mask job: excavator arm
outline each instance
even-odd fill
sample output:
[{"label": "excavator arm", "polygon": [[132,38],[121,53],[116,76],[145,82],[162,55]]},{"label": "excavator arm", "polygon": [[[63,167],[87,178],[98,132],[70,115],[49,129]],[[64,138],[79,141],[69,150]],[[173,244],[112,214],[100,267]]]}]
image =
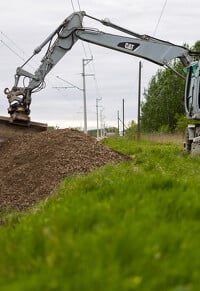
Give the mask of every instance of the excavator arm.
[{"label": "excavator arm", "polygon": [[[67,17],[64,21],[40,46],[35,49],[33,55],[21,67],[17,68],[15,79],[15,84],[10,91],[7,87],[4,91],[7,96],[9,103],[9,107],[8,111],[13,122],[16,120],[23,120],[25,123],[30,121],[29,113],[30,115],[31,94],[43,88],[44,82],[46,76],[66,53],[70,50],[78,39],[101,46],[105,47],[148,60],[159,65],[164,66],[168,64],[172,60],[176,58],[180,59],[185,67],[190,65],[191,61],[190,51],[187,48],[177,45],[145,35],[140,35],[122,27],[116,25],[107,20],[100,20],[88,15],[83,11],[72,13],[68,18]],[[115,35],[103,32],[96,29],[83,28],[83,17],[87,16],[105,25],[122,32],[131,35],[131,37]],[[41,51],[41,49],[48,44],[48,48],[46,54],[42,59],[39,67],[33,74],[24,70],[24,67],[32,57]],[[26,77],[30,80],[27,86],[19,86],[19,82],[22,77]],[[54,42],[52,40],[56,38]]]}]

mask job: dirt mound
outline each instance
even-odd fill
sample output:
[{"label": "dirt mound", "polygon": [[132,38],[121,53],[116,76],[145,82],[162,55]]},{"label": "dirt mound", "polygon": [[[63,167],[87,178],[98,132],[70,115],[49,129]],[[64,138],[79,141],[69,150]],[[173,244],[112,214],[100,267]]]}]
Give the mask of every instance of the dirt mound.
[{"label": "dirt mound", "polygon": [[11,208],[18,210],[30,208],[38,202],[49,197],[55,188],[65,177],[82,173],[87,173],[96,168],[112,162],[117,163],[129,158],[107,148],[92,138],[79,131],[70,129],[59,130],[43,132],[35,134],[26,134],[22,136],[13,136],[0,144],[0,210]]}]

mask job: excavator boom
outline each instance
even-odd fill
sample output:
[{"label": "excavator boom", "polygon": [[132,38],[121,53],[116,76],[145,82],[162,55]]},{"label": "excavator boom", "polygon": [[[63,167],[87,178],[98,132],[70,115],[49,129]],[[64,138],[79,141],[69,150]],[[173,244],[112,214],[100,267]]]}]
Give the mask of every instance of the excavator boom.
[{"label": "excavator boom", "polygon": [[87,29],[83,30],[76,30],[76,36],[80,39],[84,41],[105,47],[138,57],[142,58],[157,64],[163,66],[169,63],[172,59],[178,58],[182,60],[187,67],[190,63],[191,59],[186,48],[180,46],[176,46],[170,43],[164,42],[155,41],[150,41],[145,39],[141,39],[121,36],[106,33],[98,31],[90,30]]}]

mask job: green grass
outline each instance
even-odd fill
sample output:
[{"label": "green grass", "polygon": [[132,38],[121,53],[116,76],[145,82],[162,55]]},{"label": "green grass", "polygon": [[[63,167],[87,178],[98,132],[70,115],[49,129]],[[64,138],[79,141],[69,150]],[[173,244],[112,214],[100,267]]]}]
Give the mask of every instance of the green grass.
[{"label": "green grass", "polygon": [[131,156],[132,161],[114,166],[109,165],[86,176],[66,179],[59,188],[55,196],[38,206],[33,211],[26,213],[2,213],[0,219],[5,224],[0,227],[0,282],[1,290],[27,290],[114,291],[134,290],[149,291],[198,291],[200,284],[200,178],[200,157],[190,157],[178,146],[170,144],[163,144],[142,142],[138,143],[122,138],[114,138],[103,141],[106,145]]}]

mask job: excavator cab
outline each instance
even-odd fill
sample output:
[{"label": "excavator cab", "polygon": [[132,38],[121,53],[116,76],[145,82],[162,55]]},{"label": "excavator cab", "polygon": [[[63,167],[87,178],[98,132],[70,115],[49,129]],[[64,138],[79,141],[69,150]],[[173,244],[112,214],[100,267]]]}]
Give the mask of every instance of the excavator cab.
[{"label": "excavator cab", "polygon": [[189,66],[184,69],[184,70],[187,74],[185,92],[185,107],[187,118],[190,119],[199,120],[200,118],[200,62],[194,62]]},{"label": "excavator cab", "polygon": [[193,155],[195,154],[199,154],[200,150],[200,122],[199,124],[200,118],[200,61],[193,63],[189,66],[184,69],[184,70],[187,74],[185,90],[185,109],[188,120],[193,120],[193,122],[187,126],[184,146],[186,150],[190,153],[190,151]]}]

